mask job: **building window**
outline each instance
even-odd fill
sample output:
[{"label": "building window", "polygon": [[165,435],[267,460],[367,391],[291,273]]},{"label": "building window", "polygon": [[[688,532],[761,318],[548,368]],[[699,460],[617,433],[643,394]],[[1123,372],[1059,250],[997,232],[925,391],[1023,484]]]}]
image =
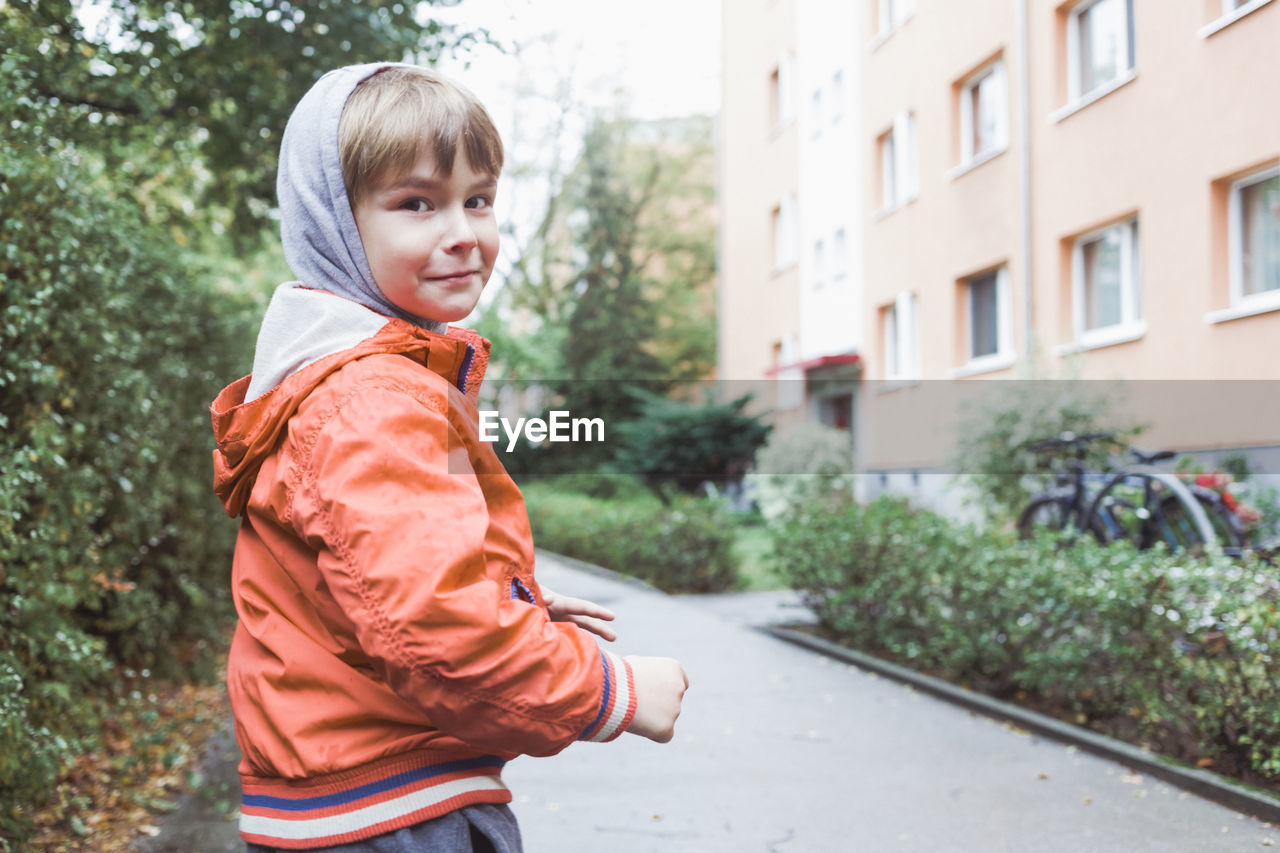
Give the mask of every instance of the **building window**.
[{"label": "building window", "polygon": [[1012,315],[1008,269],[1003,267],[964,279],[964,299],[967,312],[967,358],[970,365],[975,366],[996,361],[1005,362],[1012,356]]},{"label": "building window", "polygon": [[1206,38],[1226,28],[1260,8],[1270,3],[1271,0],[1212,0],[1208,3],[1209,14],[1214,18],[1197,32],[1199,38]]},{"label": "building window", "polygon": [[919,357],[915,299],[913,294],[905,292],[898,295],[895,301],[881,309],[883,352],[886,379],[899,381],[919,378]]},{"label": "building window", "polygon": [[819,239],[814,243],[813,252],[813,286],[815,290],[820,290],[823,286],[826,272],[825,267],[825,245],[823,240]]},{"label": "building window", "polygon": [[915,0],[878,0],[877,7],[877,31],[880,36],[886,36],[902,26],[911,16],[914,12]]},{"label": "building window", "polygon": [[847,244],[845,229],[841,228],[836,230],[833,237],[833,262],[832,277],[834,281],[841,281],[846,275],[848,263]]},{"label": "building window", "polygon": [[916,160],[916,138],[914,116],[907,111],[896,116],[892,127],[878,138],[877,145],[879,160],[882,211],[890,211],[915,199],[918,194],[918,174]]},{"label": "building window", "polygon": [[1280,306],[1280,167],[1274,167],[1236,181],[1231,187],[1228,218],[1231,273],[1232,305],[1276,301]]},{"label": "building window", "polygon": [[843,115],[844,111],[844,79],[842,70],[836,70],[833,74],[831,80],[831,106],[832,124],[837,123]]},{"label": "building window", "polygon": [[784,411],[797,409],[803,405],[805,392],[805,378],[803,368],[798,366],[798,348],[796,338],[793,334],[787,334],[774,344],[775,366],[777,381],[777,406]]},{"label": "building window", "polygon": [[790,54],[784,53],[771,73],[769,83],[770,117],[773,128],[778,129],[790,123],[794,118],[794,61]]},{"label": "building window", "polygon": [[1134,69],[1133,0],[1090,0],[1075,7],[1069,12],[1068,29],[1068,52],[1070,59],[1070,97],[1073,101],[1083,99],[1124,79]]},{"label": "building window", "polygon": [[962,86],[960,105],[961,164],[970,164],[1006,149],[1008,142],[1008,101],[1005,68],[1003,60],[997,60],[966,80]]},{"label": "building window", "polygon": [[783,270],[793,265],[796,259],[795,214],[795,200],[793,195],[788,194],[773,208],[771,216],[774,264],[775,270]]},{"label": "building window", "polygon": [[1074,317],[1078,343],[1087,346],[1109,343],[1139,333],[1141,313],[1139,247],[1137,220],[1129,220],[1077,238],[1074,243],[1072,264],[1074,297]]}]

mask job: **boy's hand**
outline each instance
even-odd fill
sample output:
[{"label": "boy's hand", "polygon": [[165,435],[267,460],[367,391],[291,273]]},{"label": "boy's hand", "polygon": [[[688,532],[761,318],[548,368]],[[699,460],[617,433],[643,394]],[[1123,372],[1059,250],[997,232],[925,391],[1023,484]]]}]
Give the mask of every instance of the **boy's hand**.
[{"label": "boy's hand", "polygon": [[603,622],[615,620],[615,614],[606,608],[582,599],[559,595],[542,586],[542,595],[547,607],[552,621],[569,622],[609,642],[616,641],[617,634]]},{"label": "boy's hand", "polygon": [[659,743],[667,743],[673,738],[675,722],[680,713],[683,696],[689,685],[688,677],[680,663],[672,658],[628,656],[624,659],[631,665],[637,702],[635,715],[627,731],[631,733],[641,735]]}]

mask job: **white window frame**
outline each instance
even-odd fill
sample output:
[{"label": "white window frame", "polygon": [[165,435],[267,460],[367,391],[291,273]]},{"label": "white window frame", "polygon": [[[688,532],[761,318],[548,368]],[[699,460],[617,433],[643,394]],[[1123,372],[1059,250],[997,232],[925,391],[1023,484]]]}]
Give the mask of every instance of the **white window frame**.
[{"label": "white window frame", "polygon": [[776,208],[772,223],[774,244],[774,271],[778,272],[788,269],[796,263],[796,206],[794,194],[788,193],[781,198]]},{"label": "white window frame", "polygon": [[822,87],[820,86],[813,90],[811,97],[812,135],[815,139],[821,136],[825,120],[825,115],[823,107],[824,96]]},{"label": "white window frame", "polygon": [[[1142,317],[1141,270],[1141,248],[1137,217],[1120,221],[1076,237],[1072,249],[1072,265],[1073,315],[1076,349],[1087,349],[1135,340],[1146,333],[1146,325]],[[1084,258],[1084,246],[1098,240],[1113,230],[1118,230],[1120,237],[1121,317],[1118,323],[1095,328],[1087,328]]]},{"label": "white window frame", "polygon": [[920,357],[917,313],[915,295],[910,292],[900,292],[894,302],[884,308],[882,312],[885,368],[885,379],[894,382],[910,382],[920,379]]},{"label": "white window frame", "polygon": [[1271,2],[1271,0],[1250,0],[1238,7],[1234,6],[1233,0],[1222,0],[1222,13],[1220,17],[1206,25],[1197,31],[1197,36],[1203,39],[1211,36]]},{"label": "white window frame", "polygon": [[838,123],[844,115],[845,107],[844,103],[845,93],[844,71],[841,67],[832,73],[830,85],[831,91],[831,120],[832,124]]},{"label": "white window frame", "polygon": [[796,366],[798,359],[798,346],[795,334],[786,334],[780,339],[779,346],[777,381],[777,390],[778,406],[780,410],[789,411],[797,409],[803,406],[805,394],[805,374],[803,368]]},{"label": "white window frame", "polygon": [[826,274],[826,249],[825,242],[821,237],[814,242],[812,253],[813,270],[812,285],[814,290],[821,290],[824,285]]},{"label": "white window frame", "polygon": [[835,230],[832,243],[832,282],[838,282],[844,279],[847,273],[848,263],[848,251],[846,230],[842,227]]},{"label": "white window frame", "polygon": [[[1072,8],[1067,15],[1068,94],[1069,106],[1077,108],[1089,104],[1128,82],[1136,75],[1136,50],[1135,35],[1132,31],[1134,22],[1133,0],[1087,0]],[[1118,2],[1123,6],[1125,23],[1122,44],[1122,52],[1116,77],[1099,83],[1087,91],[1082,88],[1081,37],[1081,17],[1102,2]]]},{"label": "white window frame", "polygon": [[[1008,148],[1009,110],[1007,76],[1004,62],[1002,58],[990,63],[968,78],[961,87],[960,119],[961,145],[961,166],[970,168],[1003,153]],[[990,146],[979,150],[975,146],[975,129],[977,118],[974,105],[979,87],[989,80],[994,87],[991,98],[996,110],[994,138]]]},{"label": "white window frame", "polygon": [[881,213],[886,214],[915,200],[919,193],[919,173],[917,161],[917,141],[914,115],[908,111],[897,113],[890,129],[878,137],[877,144],[880,153],[881,189],[882,202]]},{"label": "white window frame", "polygon": [[795,121],[795,64],[794,57],[788,52],[782,52],[775,67],[776,87],[774,94],[776,110],[774,129],[779,131]]},{"label": "white window frame", "polygon": [[1280,166],[1273,166],[1240,178],[1231,185],[1228,201],[1228,225],[1229,273],[1231,304],[1233,309],[1250,311],[1251,313],[1280,308],[1280,289],[1270,290],[1249,294],[1244,293],[1244,272],[1243,265],[1244,243],[1242,193],[1245,188],[1280,176]]},{"label": "white window frame", "polygon": [[[966,362],[956,374],[964,375],[997,370],[1011,366],[1015,360],[1013,336],[1013,313],[1010,277],[1007,265],[996,269],[969,276],[963,280],[965,288],[964,299],[966,315]],[[973,295],[971,287],[976,280],[988,277],[995,273],[996,300],[997,346],[996,352],[978,356],[974,356],[973,325]]]},{"label": "white window frame", "polygon": [[915,11],[915,0],[877,0],[877,37],[881,39],[886,38],[901,27],[911,18]]}]

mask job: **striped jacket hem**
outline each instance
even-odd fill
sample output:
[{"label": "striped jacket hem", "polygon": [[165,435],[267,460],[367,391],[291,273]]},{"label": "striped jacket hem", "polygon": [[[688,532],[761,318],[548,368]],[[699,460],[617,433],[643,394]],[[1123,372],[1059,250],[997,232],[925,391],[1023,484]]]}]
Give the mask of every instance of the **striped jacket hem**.
[{"label": "striped jacket hem", "polygon": [[506,761],[494,756],[477,756],[441,761],[438,753],[418,752],[371,764],[356,771],[303,783],[242,778],[243,790],[239,833],[246,842],[286,849],[311,849],[362,840],[439,817],[464,806],[482,803],[509,803],[512,797],[499,776]]}]

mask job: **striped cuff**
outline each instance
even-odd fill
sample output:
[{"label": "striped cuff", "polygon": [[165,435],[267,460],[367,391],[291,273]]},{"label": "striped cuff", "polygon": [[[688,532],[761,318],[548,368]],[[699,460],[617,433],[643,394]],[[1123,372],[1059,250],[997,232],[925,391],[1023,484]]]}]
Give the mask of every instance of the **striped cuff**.
[{"label": "striped cuff", "polygon": [[604,672],[603,692],[600,709],[595,718],[579,737],[581,741],[606,742],[614,739],[627,729],[636,713],[636,699],[633,676],[630,665],[623,659],[601,648],[601,659]]}]

